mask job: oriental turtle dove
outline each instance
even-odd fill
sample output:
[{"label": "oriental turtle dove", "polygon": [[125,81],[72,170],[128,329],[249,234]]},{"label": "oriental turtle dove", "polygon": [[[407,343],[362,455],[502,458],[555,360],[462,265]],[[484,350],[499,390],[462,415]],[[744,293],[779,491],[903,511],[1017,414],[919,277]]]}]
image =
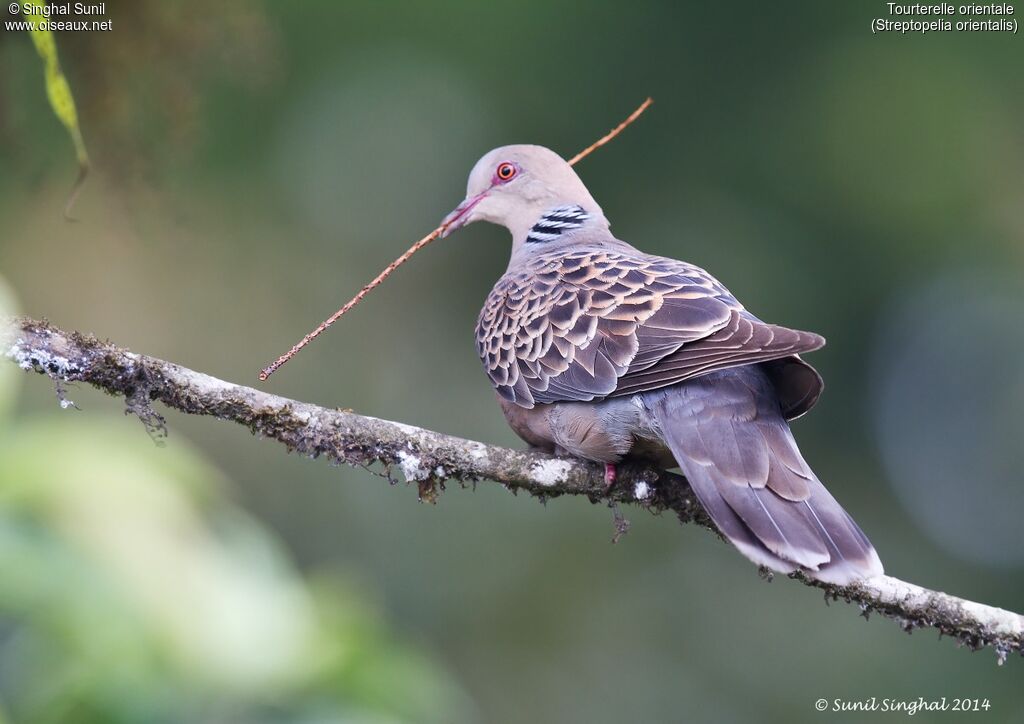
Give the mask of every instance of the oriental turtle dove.
[{"label": "oriental turtle dove", "polygon": [[784,573],[800,570],[824,582],[840,584],[883,573],[880,560],[864,533],[819,481],[799,452],[787,421],[811,409],[822,390],[821,377],[800,356],[825,344],[820,335],[761,322],[706,270],[684,262],[646,254],[612,235],[605,215],[570,165],[555,153],[540,146],[516,145],[494,149],[478,161],[469,177],[466,199],[445,219],[446,232],[479,220],[504,226],[513,234],[510,264],[485,301],[476,329],[477,350],[512,429],[532,446],[613,465],[624,459],[642,459],[681,468],[704,508],[726,538],[753,562]]}]

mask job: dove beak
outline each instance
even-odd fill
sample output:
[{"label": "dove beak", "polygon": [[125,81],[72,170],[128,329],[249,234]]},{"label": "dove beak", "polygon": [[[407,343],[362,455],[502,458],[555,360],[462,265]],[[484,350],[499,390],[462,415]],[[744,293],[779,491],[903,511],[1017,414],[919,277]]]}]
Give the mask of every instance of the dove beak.
[{"label": "dove beak", "polygon": [[470,222],[470,213],[476,205],[482,201],[487,195],[487,190],[474,196],[468,197],[454,209],[451,213],[446,216],[442,222],[443,231],[440,238],[445,238],[452,232]]}]

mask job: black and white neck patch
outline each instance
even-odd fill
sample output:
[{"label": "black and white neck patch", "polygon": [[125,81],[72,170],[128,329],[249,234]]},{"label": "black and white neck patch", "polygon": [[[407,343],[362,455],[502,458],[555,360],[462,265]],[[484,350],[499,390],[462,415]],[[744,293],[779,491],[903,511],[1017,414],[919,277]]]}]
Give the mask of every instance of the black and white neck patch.
[{"label": "black and white neck patch", "polygon": [[582,226],[590,217],[580,205],[565,205],[556,207],[544,213],[539,220],[531,229],[526,238],[526,243],[545,243],[553,241],[565,232]]}]

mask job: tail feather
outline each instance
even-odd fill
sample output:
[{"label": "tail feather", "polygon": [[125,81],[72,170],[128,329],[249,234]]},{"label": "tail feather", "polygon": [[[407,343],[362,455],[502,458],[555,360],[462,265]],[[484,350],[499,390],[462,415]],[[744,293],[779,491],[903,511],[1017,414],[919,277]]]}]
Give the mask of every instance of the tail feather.
[{"label": "tail feather", "polygon": [[742,519],[760,542],[774,554],[806,568],[815,569],[831,560],[831,555],[818,530],[807,517],[799,504],[784,501],[765,487],[759,488],[727,482],[720,485],[716,479],[717,470],[711,469],[709,477],[713,480],[719,494]]},{"label": "tail feather", "polygon": [[768,379],[762,371],[754,366],[722,371],[644,395],[659,432],[705,508],[722,533],[750,560],[786,574],[799,568],[821,581],[840,584],[883,573],[881,560],[862,531],[816,477],[801,456]]},{"label": "tail feather", "polygon": [[751,530],[719,493],[718,488],[704,468],[697,468],[692,473],[684,471],[702,505],[723,535],[749,559],[758,565],[783,573],[793,572],[798,566],[794,563],[773,554]]}]

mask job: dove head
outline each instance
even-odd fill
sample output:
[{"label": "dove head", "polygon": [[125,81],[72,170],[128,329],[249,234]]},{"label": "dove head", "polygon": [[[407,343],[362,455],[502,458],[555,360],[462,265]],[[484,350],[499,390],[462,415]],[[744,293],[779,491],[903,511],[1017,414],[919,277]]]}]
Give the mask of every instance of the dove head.
[{"label": "dove head", "polygon": [[581,228],[608,230],[608,223],[601,209],[569,164],[554,152],[544,147],[531,145],[512,145],[498,148],[487,153],[477,162],[469,176],[465,200],[444,219],[445,235],[465,225],[478,221],[485,221],[506,227],[513,236],[513,253],[521,249],[540,249],[554,242],[570,238]]}]

